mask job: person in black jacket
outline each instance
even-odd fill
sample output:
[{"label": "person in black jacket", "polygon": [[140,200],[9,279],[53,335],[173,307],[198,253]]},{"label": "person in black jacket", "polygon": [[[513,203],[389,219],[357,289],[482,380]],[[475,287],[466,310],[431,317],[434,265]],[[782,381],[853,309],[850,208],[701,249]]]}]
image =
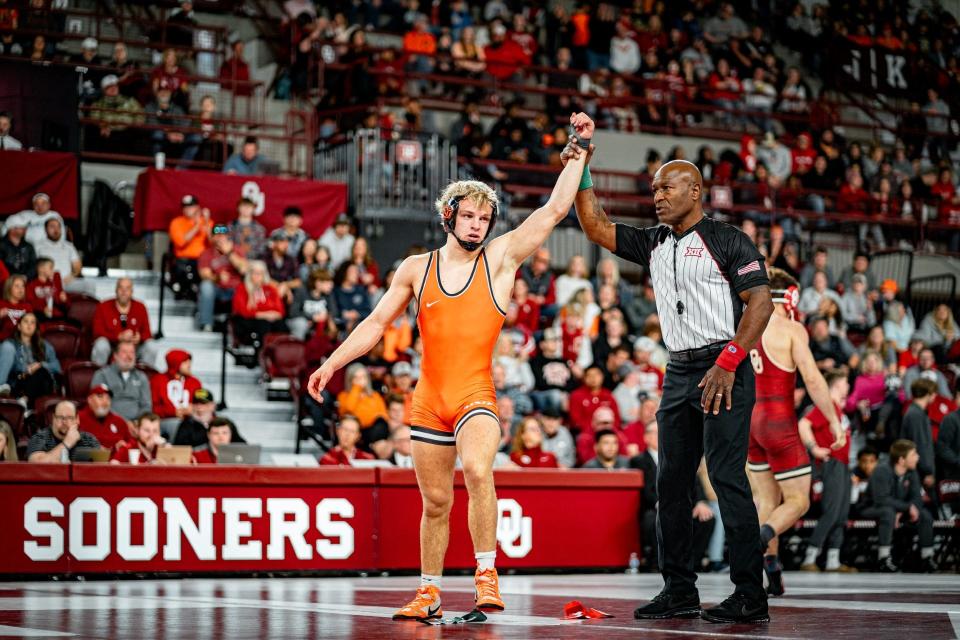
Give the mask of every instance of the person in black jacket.
[{"label": "person in black jacket", "polygon": [[937,461],[937,470],[941,479],[960,480],[960,408],[945,417],[941,424],[935,446]]},{"label": "person in black jacket", "polygon": [[912,401],[903,418],[900,433],[902,438],[915,442],[919,457],[919,462],[917,468],[923,487],[930,491],[934,490],[936,473],[934,447],[931,424],[927,412],[927,407],[937,394],[937,384],[928,378],[919,378],[912,383],[910,387]]},{"label": "person in black jacket", "polygon": [[28,281],[36,278],[36,266],[37,258],[34,247],[25,238],[27,227],[19,225],[15,226],[8,225],[6,236],[0,239],[0,259],[6,267],[10,274],[20,274],[26,276]]},{"label": "person in black jacket", "polygon": [[894,529],[898,526],[917,528],[921,550],[921,571],[932,572],[937,569],[933,559],[933,519],[929,512],[923,508],[921,481],[916,469],[920,459],[916,444],[909,440],[899,439],[892,444],[890,450],[890,465],[878,465],[871,477],[868,490],[871,506],[862,511],[863,517],[877,520],[879,532],[878,563],[882,572],[897,572],[900,568],[892,561],[891,552]]}]

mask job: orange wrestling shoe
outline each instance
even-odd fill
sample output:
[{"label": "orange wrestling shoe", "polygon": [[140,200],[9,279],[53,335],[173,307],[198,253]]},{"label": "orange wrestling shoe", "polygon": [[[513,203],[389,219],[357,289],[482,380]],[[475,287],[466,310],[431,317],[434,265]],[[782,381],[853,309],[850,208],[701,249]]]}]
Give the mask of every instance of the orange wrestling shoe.
[{"label": "orange wrestling shoe", "polygon": [[437,587],[430,585],[422,585],[417,590],[415,598],[408,604],[396,612],[393,616],[393,620],[428,620],[442,617],[440,591]]},{"label": "orange wrestling shoe", "polygon": [[490,611],[489,610],[503,611],[505,607],[499,592],[499,581],[496,569],[487,569],[482,571],[478,568],[475,574],[475,602],[478,609]]}]

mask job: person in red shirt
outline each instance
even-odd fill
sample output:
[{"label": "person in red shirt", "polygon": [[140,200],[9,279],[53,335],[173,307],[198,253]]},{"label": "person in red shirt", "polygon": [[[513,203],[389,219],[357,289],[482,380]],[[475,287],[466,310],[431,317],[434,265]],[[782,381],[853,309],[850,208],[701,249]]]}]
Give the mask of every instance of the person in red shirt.
[{"label": "person in red shirt", "polygon": [[195,450],[193,457],[193,461],[198,464],[216,464],[218,460],[218,447],[223,445],[230,444],[232,440],[232,429],[230,420],[226,418],[214,418],[210,423],[207,432],[208,443],[206,447]]},{"label": "person in red shirt", "polygon": [[841,187],[837,202],[837,211],[844,213],[867,214],[871,201],[870,196],[863,188],[863,179],[859,172],[855,171],[851,171],[847,182]]},{"label": "person in red shirt", "polygon": [[243,40],[238,39],[232,43],[233,56],[229,60],[225,60],[220,67],[219,76],[221,83],[232,91],[235,96],[252,96],[252,87],[249,83],[250,79],[249,67],[243,57],[245,45]]},{"label": "person in red shirt", "polygon": [[279,291],[270,279],[266,264],[260,260],[249,261],[247,273],[242,284],[236,288],[232,303],[233,320],[241,343],[253,345],[257,350],[262,344],[263,336],[270,332],[289,333],[285,320],[285,307]]},{"label": "person in red shirt", "polygon": [[816,159],[817,153],[812,147],[812,139],[810,134],[804,132],[798,135],[796,141],[796,147],[791,149],[792,167],[791,172],[796,175],[802,175],[808,172],[813,166]]},{"label": "person in red shirt", "polygon": [[69,299],[63,288],[60,274],[54,271],[54,263],[52,259],[42,257],[37,260],[37,277],[26,285],[26,299],[41,322],[63,318],[68,307]]},{"label": "person in red shirt", "polygon": [[81,430],[93,434],[104,447],[112,449],[128,438],[133,436],[133,425],[129,423],[119,414],[112,412],[112,392],[105,384],[100,384],[91,388],[88,394],[86,405],[78,412],[78,422]]},{"label": "person in red shirt", "polygon": [[194,392],[202,387],[200,381],[191,374],[192,357],[189,352],[178,349],[172,349],[166,354],[167,372],[155,374],[150,380],[153,409],[162,419],[174,419],[178,424],[181,419],[190,414],[190,405]]},{"label": "person in red shirt", "polygon": [[847,435],[844,445],[836,449],[832,448],[835,439],[831,432],[829,423],[819,408],[814,407],[798,423],[800,436],[815,462],[816,474],[822,482],[822,513],[812,534],[801,569],[807,571],[819,571],[816,562],[825,542],[827,546],[826,571],[849,572],[849,568],[839,563],[839,557],[850,507],[851,482],[849,473],[850,431],[849,420],[842,412],[849,390],[847,375],[838,369],[826,373],[825,377],[837,416]]},{"label": "person in red shirt", "polygon": [[160,418],[156,414],[148,413],[138,417],[132,437],[116,446],[110,458],[110,464],[149,464],[155,461],[158,449],[165,446],[170,446],[160,434]]},{"label": "person in red shirt", "polygon": [[101,302],[94,313],[93,330],[94,342],[90,360],[101,366],[105,366],[115,345],[120,341],[131,342],[136,346],[139,360],[152,367],[156,365],[157,351],[156,343],[152,340],[152,336],[147,309],[143,303],[133,299],[133,281],[129,278],[119,278],[116,285],[116,297]]},{"label": "person in red shirt", "polygon": [[326,466],[351,466],[354,459],[365,460],[375,459],[372,454],[356,449],[361,437],[360,422],[352,416],[343,416],[336,427],[336,434],[338,445],[330,449],[325,455],[320,458],[320,464]]},{"label": "person in red shirt", "polygon": [[615,428],[620,429],[620,419],[616,401],[611,391],[602,387],[604,378],[602,369],[596,365],[591,365],[584,374],[584,385],[570,393],[569,402],[569,411],[572,428],[578,432],[591,431],[593,414],[601,406],[609,407],[614,413],[615,419]]},{"label": "person in red shirt", "polygon": [[487,72],[496,79],[502,81],[507,81],[513,78],[520,70],[521,66],[525,64],[526,55],[523,49],[513,40],[506,38],[507,31],[506,27],[499,23],[495,23],[490,30],[491,42],[483,49],[487,66]]},{"label": "person in red shirt", "polygon": [[528,468],[558,468],[557,460],[554,454],[542,450],[543,433],[539,419],[533,416],[522,419],[515,434],[510,458],[517,466]]},{"label": "person in red shirt", "polygon": [[198,321],[202,331],[209,332],[213,331],[213,319],[216,303],[231,303],[235,291],[242,282],[243,275],[247,269],[246,255],[243,249],[235,245],[229,234],[230,230],[227,225],[216,224],[211,231],[211,243],[198,258],[197,265],[201,279],[198,301]]},{"label": "person in red shirt", "polygon": [[22,275],[16,274],[8,278],[4,286],[4,299],[0,303],[0,341],[8,339],[13,335],[14,331],[24,314],[32,311],[32,306],[25,300],[27,278]]},{"label": "person in red shirt", "polygon": [[642,336],[635,341],[633,351],[633,362],[636,366],[640,375],[640,389],[654,395],[661,395],[663,387],[664,374],[661,370],[650,363],[651,357],[656,348],[656,344],[650,337]]},{"label": "person in red shirt", "polygon": [[529,285],[521,278],[517,278],[514,287],[510,311],[515,311],[516,318],[513,324],[524,328],[531,334],[537,332],[540,326],[540,306],[529,294]]},{"label": "person in red shirt", "polygon": [[189,91],[188,74],[183,68],[179,67],[177,52],[173,48],[164,50],[162,57],[162,64],[151,71],[151,85],[155,94],[161,88],[169,89],[173,94],[173,102],[180,106],[185,111],[189,111]]},{"label": "person in red shirt", "polygon": [[582,464],[595,456],[596,433],[608,430],[616,434],[619,444],[618,455],[627,456],[629,452],[628,444],[626,435],[620,427],[620,419],[614,404],[613,408],[604,406],[598,407],[592,416],[590,427],[579,434],[576,439],[576,443],[578,464]]}]

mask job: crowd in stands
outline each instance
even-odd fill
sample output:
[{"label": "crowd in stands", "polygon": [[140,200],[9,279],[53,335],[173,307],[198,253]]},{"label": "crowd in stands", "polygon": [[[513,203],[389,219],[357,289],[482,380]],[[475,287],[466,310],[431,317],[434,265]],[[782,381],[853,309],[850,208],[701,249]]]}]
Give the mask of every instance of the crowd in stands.
[{"label": "crowd in stands", "polygon": [[[653,290],[647,281],[636,290],[620,277],[616,260],[602,259],[591,274],[583,256],[573,256],[562,274],[552,271],[550,251],[542,247],[521,267],[491,366],[503,436],[497,466],[641,470],[648,475],[647,488],[655,486],[657,411],[668,354],[663,347]],[[779,226],[763,236],[749,218],[742,224],[772,265],[782,269],[802,283],[797,318],[807,326],[814,360],[827,379],[845,383],[834,392],[838,409],[850,420],[853,448],[837,454],[819,444],[810,451],[818,470],[828,458],[842,460],[841,492],[857,489],[854,514],[865,519],[890,505],[866,489],[874,467],[856,467],[867,458],[880,459],[884,469],[906,459],[904,439],[918,451],[916,482],[923,488],[919,521],[941,517],[937,481],[960,479],[960,394],[956,383],[960,362],[960,331],[949,305],[941,304],[917,318],[896,282],[873,271],[869,253],[855,252],[850,265],[834,274],[826,247],[816,247],[808,263],[802,263]],[[289,331],[305,343],[307,370],[312,371],[372,309],[390,281],[394,265],[378,265],[365,238],[353,235],[350,218],[341,215],[319,239],[302,232],[300,210],[287,210],[282,227],[268,232],[250,215],[251,203],[240,200],[236,220],[228,225],[212,225],[195,196],[185,196],[183,215],[173,222],[175,250],[192,249],[197,264],[185,253],[178,254],[183,291],[191,287],[189,274],[199,274],[199,327],[212,330],[216,310],[232,315],[237,339],[259,349],[269,333]],[[305,423],[320,440],[331,445],[321,463],[347,465],[357,459],[381,459],[409,466],[409,407],[422,353],[414,304],[389,327],[377,347],[330,382],[322,405],[304,397]],[[700,522],[698,538],[711,567],[722,568],[722,528],[707,523],[720,515],[707,475],[701,474],[701,493],[693,516]],[[812,428],[827,422],[812,409],[802,387],[796,393],[797,414]],[[823,493],[838,490],[824,482]]]}]

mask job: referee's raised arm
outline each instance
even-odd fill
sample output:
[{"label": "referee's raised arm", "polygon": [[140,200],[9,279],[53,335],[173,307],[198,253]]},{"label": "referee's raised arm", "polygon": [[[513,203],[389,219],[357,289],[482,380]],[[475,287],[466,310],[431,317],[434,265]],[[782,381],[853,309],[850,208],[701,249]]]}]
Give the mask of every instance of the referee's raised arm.
[{"label": "referee's raised arm", "polygon": [[[575,199],[575,209],[580,225],[589,239],[612,252],[616,252],[616,225],[610,221],[596,196],[587,165],[583,173],[581,184]],[[569,160],[575,158],[578,152],[576,139],[570,141],[561,154],[561,162],[565,167]],[[586,161],[588,166],[596,146],[591,144],[589,148]]]}]

